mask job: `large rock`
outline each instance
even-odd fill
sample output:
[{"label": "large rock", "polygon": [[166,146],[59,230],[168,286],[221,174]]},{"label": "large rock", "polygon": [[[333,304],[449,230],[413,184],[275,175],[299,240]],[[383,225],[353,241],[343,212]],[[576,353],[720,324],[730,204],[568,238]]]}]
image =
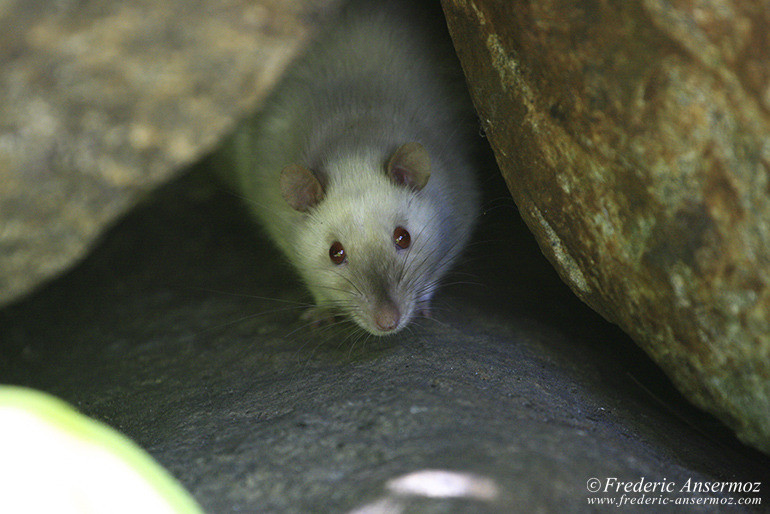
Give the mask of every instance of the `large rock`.
[{"label": "large rock", "polygon": [[[435,315],[389,338],[368,338],[346,331],[312,330],[298,318],[307,296],[302,284],[232,196],[224,192],[207,193],[198,177],[191,175],[162,188],[151,201],[132,211],[79,266],[29,297],[0,311],[0,373],[3,383],[30,386],[62,397],[84,413],[118,429],[156,457],[195,497],[207,513],[472,514],[623,512],[628,513],[767,513],[770,459],[742,447],[684,402],[627,337],[595,315],[562,286],[520,225],[508,219],[512,201],[497,201],[480,222],[478,237],[456,276],[457,282],[437,292]],[[621,492],[592,493],[591,482],[675,483],[670,493],[630,492],[624,499],[665,498],[671,508],[591,506],[592,501],[620,500]],[[717,482],[763,484],[759,495],[694,489]],[[63,481],[48,469],[36,474],[35,491],[47,498]],[[0,477],[19,474],[2,455]],[[9,438],[8,427],[0,425],[0,440]],[[499,265],[503,254],[510,266]]]},{"label": "large rock", "polygon": [[542,250],[574,292],[602,315],[621,326],[661,366],[690,400],[719,417],[747,443],[770,453],[770,63],[770,9],[767,2],[706,1],[697,3],[657,0],[635,2],[443,0],[448,22],[484,127],[522,215],[537,238]]},{"label": "large rock", "polygon": [[211,147],[238,118],[254,108],[273,85],[292,56],[300,49],[321,17],[332,11],[338,0],[309,1],[283,0],[234,0],[227,2],[174,0],[55,2],[40,0],[13,0],[0,3],[0,242],[0,306],[62,270],[83,255],[102,229],[137,201],[139,197]]}]

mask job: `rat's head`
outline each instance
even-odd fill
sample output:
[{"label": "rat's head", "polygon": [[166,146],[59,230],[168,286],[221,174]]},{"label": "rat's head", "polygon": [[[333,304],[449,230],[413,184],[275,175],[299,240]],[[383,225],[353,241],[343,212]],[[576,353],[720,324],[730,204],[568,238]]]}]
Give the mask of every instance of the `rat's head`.
[{"label": "rat's head", "polygon": [[295,209],[306,214],[296,236],[295,255],[291,256],[320,307],[342,312],[373,335],[386,335],[402,329],[417,313],[426,312],[442,268],[435,241],[440,231],[438,213],[432,203],[420,193],[430,177],[430,161],[427,151],[419,143],[407,143],[399,148],[381,169],[371,170],[372,163],[353,159],[336,162],[335,181],[323,185],[311,171],[301,165],[288,165],[281,173],[281,188],[284,198]]}]

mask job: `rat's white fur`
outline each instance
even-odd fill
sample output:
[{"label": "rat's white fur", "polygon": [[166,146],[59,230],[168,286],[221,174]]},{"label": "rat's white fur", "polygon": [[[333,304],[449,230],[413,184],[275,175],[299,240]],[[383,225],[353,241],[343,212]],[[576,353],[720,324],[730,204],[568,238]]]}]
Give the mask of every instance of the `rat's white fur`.
[{"label": "rat's white fur", "polygon": [[[458,66],[444,35],[436,32],[420,12],[387,0],[380,2],[355,2],[345,9],[341,17],[312,45],[310,50],[292,66],[260,114],[234,134],[229,151],[239,188],[260,221],[300,273],[320,309],[342,311],[372,334],[398,331],[417,313],[426,310],[439,280],[447,271],[470,237],[477,211],[478,195],[471,167],[471,141],[475,133],[471,111]],[[385,172],[387,161],[399,146],[409,142],[420,142],[430,155],[431,174],[426,186],[419,192],[392,182]],[[324,199],[306,214],[292,209],[280,193],[279,178],[282,169],[292,162],[307,167],[319,177],[324,189]],[[374,320],[384,301],[394,303],[400,316],[395,330],[383,331]],[[402,225],[411,234],[412,244],[406,251],[394,246],[393,230]],[[335,266],[329,259],[329,246],[336,241],[343,243],[348,261]]]}]

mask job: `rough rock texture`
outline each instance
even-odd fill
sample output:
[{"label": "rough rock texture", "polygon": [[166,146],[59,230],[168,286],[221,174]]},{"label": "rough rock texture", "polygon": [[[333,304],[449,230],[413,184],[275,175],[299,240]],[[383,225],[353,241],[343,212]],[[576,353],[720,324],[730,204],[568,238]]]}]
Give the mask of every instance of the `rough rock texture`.
[{"label": "rough rock texture", "polygon": [[331,11],[337,0],[312,1],[282,0],[146,0],[130,2],[111,0],[70,1],[14,0],[0,2],[0,229],[0,305],[29,290],[82,256],[103,228],[134,203],[143,194],[174,174],[181,166],[208,150],[237,119],[253,108],[279,77],[281,71],[323,16]]},{"label": "rough rock texture", "polygon": [[[209,513],[347,513],[370,514],[638,512],[766,512],[770,466],[769,458],[738,443],[720,424],[682,401],[662,374],[625,335],[578,301],[549,267],[524,227],[510,221],[515,208],[501,183],[496,203],[488,203],[479,234],[463,267],[436,299],[436,319],[384,340],[312,331],[298,319],[307,296],[302,286],[231,195],[203,190],[194,176],[169,185],[115,227],[78,267],[19,303],[0,311],[0,381],[48,390],[133,438],[182,481]],[[717,501],[710,505],[590,506],[589,499],[619,499],[622,494],[588,492],[586,483],[590,478],[675,483],[678,490],[658,496],[671,501]],[[416,480],[413,495],[403,493],[406,476],[427,470],[442,470],[473,481],[466,492],[443,498],[452,482]],[[760,494],[678,492],[689,480],[693,483],[720,481],[762,483]],[[737,505],[739,501],[760,497],[761,505]],[[630,493],[625,498],[639,500],[642,494]]]},{"label": "rough rock texture", "polygon": [[702,2],[653,0],[618,2],[554,0],[536,1],[443,0],[448,23],[484,127],[520,211],[542,249],[575,293],[603,316],[621,326],[662,367],[688,399],[722,419],[745,441],[770,453],[770,3],[711,0]]}]

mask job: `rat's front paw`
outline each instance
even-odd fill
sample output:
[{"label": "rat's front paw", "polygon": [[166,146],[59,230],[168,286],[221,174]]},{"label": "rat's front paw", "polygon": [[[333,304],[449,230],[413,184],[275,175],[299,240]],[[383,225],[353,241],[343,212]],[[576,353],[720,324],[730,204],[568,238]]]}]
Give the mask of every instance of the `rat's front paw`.
[{"label": "rat's front paw", "polygon": [[300,319],[309,323],[312,327],[317,328],[333,324],[339,320],[339,318],[335,313],[328,309],[319,306],[315,306],[305,310],[301,315]]}]

